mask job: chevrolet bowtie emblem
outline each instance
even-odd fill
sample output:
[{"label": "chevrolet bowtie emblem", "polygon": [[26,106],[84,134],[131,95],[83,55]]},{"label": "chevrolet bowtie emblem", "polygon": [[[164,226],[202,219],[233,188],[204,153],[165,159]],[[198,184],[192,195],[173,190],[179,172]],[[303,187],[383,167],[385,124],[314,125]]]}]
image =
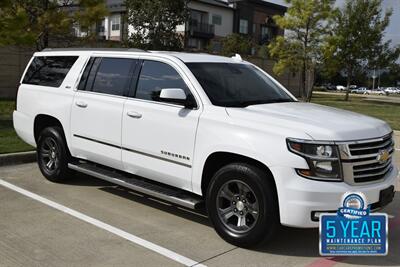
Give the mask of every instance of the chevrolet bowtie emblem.
[{"label": "chevrolet bowtie emblem", "polygon": [[385,150],[380,150],[378,153],[378,154],[376,158],[380,164],[386,163],[390,156],[390,155],[388,150],[384,149]]}]

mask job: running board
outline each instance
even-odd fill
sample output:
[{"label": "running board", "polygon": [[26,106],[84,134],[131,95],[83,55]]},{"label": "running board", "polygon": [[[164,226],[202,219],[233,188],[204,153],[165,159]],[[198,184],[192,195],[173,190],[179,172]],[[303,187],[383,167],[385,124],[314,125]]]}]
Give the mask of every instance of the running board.
[{"label": "running board", "polygon": [[152,196],[161,200],[167,201],[187,208],[194,209],[198,208],[203,203],[203,199],[201,197],[186,191],[158,183],[152,182],[143,178],[113,170],[109,168],[90,163],[83,163],[69,163],[68,167],[73,170],[101,179],[144,194]]}]

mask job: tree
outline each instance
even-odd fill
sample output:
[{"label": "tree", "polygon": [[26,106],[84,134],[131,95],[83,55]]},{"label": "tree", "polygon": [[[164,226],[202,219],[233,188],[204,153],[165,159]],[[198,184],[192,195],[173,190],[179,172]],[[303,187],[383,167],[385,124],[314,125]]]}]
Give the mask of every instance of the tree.
[{"label": "tree", "polygon": [[334,71],[344,70],[347,80],[347,88],[345,100],[349,100],[349,88],[354,78],[355,72],[360,69],[369,67],[373,69],[377,68],[381,68],[398,58],[400,53],[399,48],[391,48],[390,41],[383,42],[383,35],[385,30],[388,25],[392,11],[390,10],[383,11],[381,7],[382,0],[346,0],[345,5],[335,13],[334,26],[332,29],[332,35],[328,38],[328,42],[326,47],[327,65]]},{"label": "tree", "polygon": [[[35,45],[37,50],[41,50],[49,46],[49,38],[68,41],[72,39],[72,26],[75,24],[81,24],[86,25],[93,24],[100,20],[107,14],[106,6],[102,0],[80,0],[77,6],[76,1],[70,0],[56,1],[58,0],[13,0],[5,0],[0,3],[0,45],[30,46]],[[70,13],[74,9],[78,9],[75,15]]]},{"label": "tree", "polygon": [[188,17],[187,0],[171,0],[167,1],[161,0],[125,0],[126,7],[128,12],[128,24],[135,30],[129,37],[129,41],[128,45],[138,48],[156,50],[179,50],[183,48],[183,36],[176,32],[177,26],[184,25]]},{"label": "tree", "polygon": [[222,39],[222,47],[221,54],[225,56],[231,56],[234,54],[248,55],[250,52],[253,45],[253,44],[250,38],[244,35],[243,35],[235,33],[230,35],[229,35]]},{"label": "tree", "polygon": [[400,84],[400,64],[393,64],[388,67],[387,71],[382,74],[380,79],[383,86],[396,87]]},{"label": "tree", "polygon": [[268,46],[270,51],[271,57],[277,60],[273,69],[276,74],[281,74],[286,70],[293,72],[301,72],[302,82],[302,98],[309,101],[311,97],[313,80],[310,80],[315,67],[319,63],[322,52],[322,47],[329,25],[329,21],[333,8],[334,0],[285,0],[290,6],[284,16],[274,16],[274,20],[279,27],[285,30],[285,36],[279,36]]}]

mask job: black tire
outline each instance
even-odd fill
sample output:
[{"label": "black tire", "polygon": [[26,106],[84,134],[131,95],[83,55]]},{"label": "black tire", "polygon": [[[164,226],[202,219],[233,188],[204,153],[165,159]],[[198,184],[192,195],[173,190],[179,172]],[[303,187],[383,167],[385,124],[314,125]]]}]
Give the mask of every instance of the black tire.
[{"label": "black tire", "polygon": [[[254,166],[243,163],[233,163],[225,166],[216,172],[208,188],[207,193],[206,205],[209,217],[217,233],[225,240],[233,245],[246,248],[255,246],[261,243],[271,240],[279,228],[279,212],[276,191],[271,177],[264,171]],[[231,202],[227,201],[233,193],[233,198]],[[240,191],[244,189],[243,185],[247,185],[248,189]],[[254,212],[256,205],[258,208],[258,213]],[[244,196],[240,196],[240,192],[245,192]]]},{"label": "black tire", "polygon": [[59,127],[47,127],[41,131],[38,139],[37,148],[37,159],[40,170],[44,177],[49,180],[53,182],[62,182],[69,178],[72,172],[69,171],[68,167],[68,163],[71,158],[64,138],[62,129]]}]

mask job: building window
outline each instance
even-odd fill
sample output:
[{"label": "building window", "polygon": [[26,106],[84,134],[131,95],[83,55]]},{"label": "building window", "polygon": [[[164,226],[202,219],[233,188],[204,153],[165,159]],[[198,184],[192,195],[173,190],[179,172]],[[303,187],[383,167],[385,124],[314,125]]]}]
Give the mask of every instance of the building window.
[{"label": "building window", "polygon": [[101,35],[103,35],[105,31],[105,21],[104,19],[97,25],[98,29],[97,27],[97,32]]},{"label": "building window", "polygon": [[213,16],[212,14],[212,24],[217,25],[221,25],[222,23],[222,17],[223,16],[214,14]]},{"label": "building window", "polygon": [[253,23],[253,34],[257,33],[256,32],[256,25],[257,24]]},{"label": "building window", "polygon": [[111,18],[111,30],[114,31],[119,31],[120,29],[120,18],[119,16],[115,16]]},{"label": "building window", "polygon": [[188,41],[188,47],[193,48],[198,48],[198,40],[194,38],[189,38]]},{"label": "building window", "polygon": [[242,19],[240,19],[239,32],[240,33],[244,34],[248,34],[248,20]]},{"label": "building window", "polygon": [[263,44],[269,43],[275,36],[274,29],[271,27],[263,25],[262,27],[261,25],[261,30],[260,43]]}]

